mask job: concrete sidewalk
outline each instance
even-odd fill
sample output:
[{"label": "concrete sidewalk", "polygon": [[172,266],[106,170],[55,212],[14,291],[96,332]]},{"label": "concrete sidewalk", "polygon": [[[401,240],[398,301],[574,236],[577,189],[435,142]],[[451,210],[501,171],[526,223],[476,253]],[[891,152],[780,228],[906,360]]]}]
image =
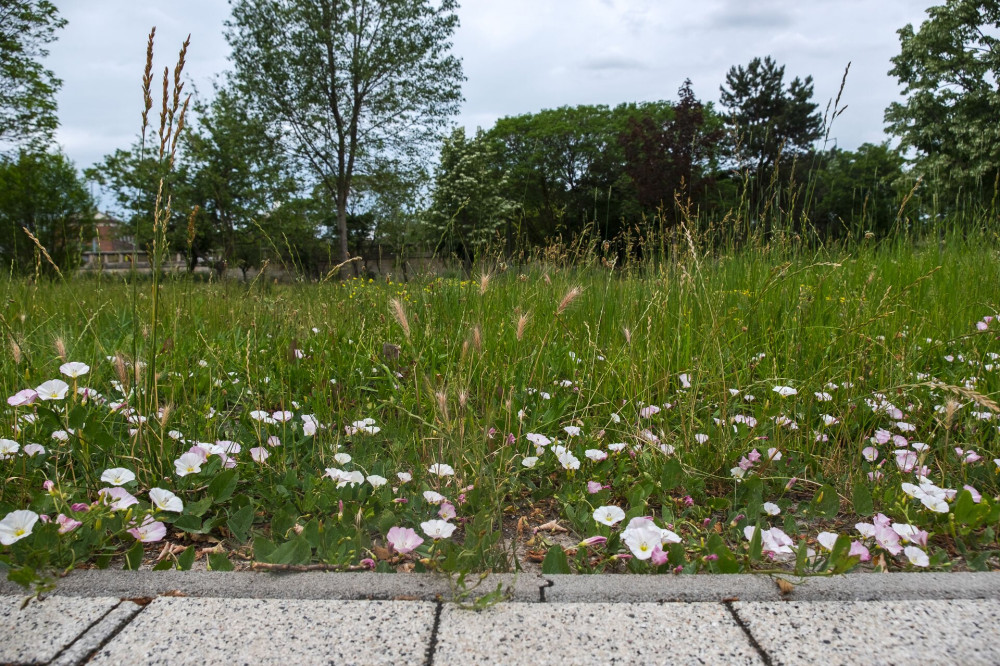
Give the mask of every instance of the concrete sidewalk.
[{"label": "concrete sidewalk", "polygon": [[[603,664],[608,663],[871,664],[1000,664],[1000,574],[864,574],[804,581],[784,597],[773,580],[762,576],[490,576],[470,595],[462,596],[446,578],[427,575],[77,571],[61,581],[57,593],[23,607],[24,591],[6,581],[0,584],[0,663],[29,664],[309,664]],[[478,612],[468,608],[476,595],[491,591],[501,584],[509,599]]]}]

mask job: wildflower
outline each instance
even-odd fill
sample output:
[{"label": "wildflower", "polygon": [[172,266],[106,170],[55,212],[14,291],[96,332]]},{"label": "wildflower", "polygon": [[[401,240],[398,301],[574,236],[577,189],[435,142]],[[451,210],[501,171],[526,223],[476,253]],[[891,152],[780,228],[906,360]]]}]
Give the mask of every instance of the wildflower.
[{"label": "wildflower", "polygon": [[112,487],[108,488],[103,488],[98,491],[99,497],[108,504],[112,510],[122,510],[134,505],[138,504],[138,500],[123,488],[119,487]]},{"label": "wildflower", "polygon": [[929,559],[926,553],[921,549],[915,546],[908,546],[902,550],[912,565],[919,567],[925,567],[929,566]]},{"label": "wildflower", "polygon": [[24,389],[7,398],[7,403],[12,406],[26,406],[31,404],[40,397],[37,392],[31,389]]},{"label": "wildflower", "polygon": [[622,533],[622,539],[633,555],[639,560],[646,560],[652,557],[654,549],[661,549],[661,530],[649,521],[649,524],[634,528],[630,528]]},{"label": "wildflower", "polygon": [[787,386],[774,386],[772,389],[773,392],[778,393],[782,397],[787,397],[792,396],[797,394],[797,390],[791,387]]},{"label": "wildflower", "polygon": [[596,522],[606,525],[613,526],[625,518],[625,512],[617,506],[602,506],[594,511],[593,516]]},{"label": "wildflower", "polygon": [[443,520],[447,521],[455,518],[457,514],[455,506],[449,502],[445,501],[441,503],[438,513],[438,516]]},{"label": "wildflower", "polygon": [[421,529],[430,537],[435,540],[449,538],[457,527],[453,524],[442,520],[432,520],[421,523]]},{"label": "wildflower", "polygon": [[873,436],[874,443],[881,444],[885,444],[890,441],[892,434],[888,431],[880,428],[876,430],[874,437]]},{"label": "wildflower", "polygon": [[[620,442],[618,443],[613,443],[608,445],[608,449],[613,452],[619,452],[625,449],[627,445],[624,443]],[[1000,461],[996,464],[1000,467]]]},{"label": "wildflower", "polygon": [[441,477],[454,475],[455,471],[450,465],[442,463],[436,463],[431,465],[428,471],[431,473]]},{"label": "wildflower", "polygon": [[100,479],[103,482],[118,486],[122,486],[135,480],[135,474],[129,470],[124,468],[111,468],[104,471]]},{"label": "wildflower", "polygon": [[834,396],[826,392],[814,392],[814,395],[817,401],[823,402],[832,401]]},{"label": "wildflower", "polygon": [[277,436],[269,436],[265,442],[267,446],[273,447],[277,447],[281,446],[281,440]]},{"label": "wildflower", "polygon": [[690,376],[686,373],[681,373],[678,377],[679,380],[683,389],[687,389],[691,388]]},{"label": "wildflower", "polygon": [[964,485],[963,489],[967,490],[971,494],[973,502],[979,504],[983,498],[977,489],[970,485]]},{"label": "wildflower", "polygon": [[370,475],[365,478],[373,488],[378,488],[384,485],[388,482],[388,479],[382,476],[378,475]]},{"label": "wildflower", "polygon": [[423,543],[423,539],[412,529],[395,526],[390,528],[386,536],[390,549],[401,554],[408,554],[418,547]]},{"label": "wildflower", "polygon": [[660,407],[654,405],[651,405],[641,408],[639,414],[641,418],[648,418],[660,412],[661,411]]},{"label": "wildflower", "polygon": [[423,492],[423,496],[426,501],[430,504],[439,504],[444,501],[445,501],[446,497],[437,492],[428,490]]},{"label": "wildflower", "polygon": [[918,545],[926,547],[929,536],[927,532],[920,529],[910,524],[896,523],[892,523],[891,527],[900,537],[902,543],[914,543]]},{"label": "wildflower", "polygon": [[7,514],[0,523],[0,544],[8,546],[28,536],[32,533],[33,527],[39,518],[39,514],[29,510],[16,510]]},{"label": "wildflower", "polygon": [[839,419],[831,415],[827,414],[823,414],[821,417],[825,426],[829,427],[838,423]]},{"label": "wildflower", "polygon": [[580,468],[580,462],[570,451],[565,451],[561,453],[556,457],[565,470],[575,470]]},{"label": "wildflower", "polygon": [[593,461],[597,462],[605,460],[609,456],[606,452],[599,450],[593,449],[589,449],[585,451],[585,456],[589,459]]},{"label": "wildflower", "polygon": [[249,450],[251,457],[253,461],[259,464],[263,464],[270,455],[266,448],[262,447],[254,447]]},{"label": "wildflower", "polygon": [[917,463],[917,454],[912,451],[904,449],[898,449],[894,451],[896,458],[896,463],[899,469],[904,472],[911,472]]},{"label": "wildflower", "polygon": [[397,477],[401,483],[406,483],[412,481],[412,475],[407,472],[397,472]]},{"label": "wildflower", "polygon": [[142,524],[138,527],[127,530],[130,535],[134,536],[138,541],[146,543],[156,542],[162,540],[166,535],[166,527],[162,522],[153,520],[152,516],[146,516]]},{"label": "wildflower", "polygon": [[551,444],[551,440],[547,437],[543,435],[536,433],[527,433],[525,436],[529,441],[539,448],[547,446]]},{"label": "wildflower", "polygon": [[730,469],[731,476],[738,481],[738,480],[742,480],[745,476],[746,470],[739,466]]},{"label": "wildflower", "polygon": [[78,362],[69,362],[60,366],[60,372],[64,375],[71,378],[77,378],[86,374],[90,371],[90,367],[84,363]]},{"label": "wildflower", "polygon": [[873,521],[874,528],[872,533],[879,546],[894,556],[899,554],[903,549],[900,543],[900,537],[891,527],[891,521],[882,513],[876,515]]},{"label": "wildflower", "polygon": [[149,496],[152,503],[158,510],[175,512],[179,513],[183,511],[183,503],[181,499],[172,492],[168,490],[160,488],[152,488],[149,492]]},{"label": "wildflower", "polygon": [[277,422],[286,422],[292,419],[294,415],[292,412],[285,410],[281,411],[276,411],[271,415],[272,419]]},{"label": "wildflower", "polygon": [[861,562],[866,562],[870,560],[870,553],[867,547],[865,547],[860,541],[852,541],[848,555],[851,557],[858,557]]},{"label": "wildflower", "polygon": [[23,449],[24,454],[30,457],[40,454],[45,454],[46,451],[44,447],[36,443],[30,443],[25,445]]},{"label": "wildflower", "polygon": [[342,465],[345,465],[352,461],[352,455],[342,452],[335,454],[334,458],[336,462]]},{"label": "wildflower", "polygon": [[191,474],[198,474],[201,470],[201,466],[205,459],[195,453],[188,452],[181,455],[175,462],[175,471],[177,475],[182,477]]},{"label": "wildflower", "polygon": [[562,429],[567,433],[567,436],[571,438],[577,436],[581,435],[581,428],[577,426],[566,426]]},{"label": "wildflower", "polygon": [[13,440],[7,439],[0,439],[0,460],[6,460],[12,458],[17,453],[20,448],[19,443]]},{"label": "wildflower", "polygon": [[591,481],[587,482],[587,492],[590,494],[595,494],[601,491],[604,487],[599,482]]},{"label": "wildflower", "polygon": [[[793,554],[791,547],[793,542],[789,536],[778,528],[771,528],[768,530],[761,530],[761,534],[762,552],[766,553],[773,557]],[[745,538],[750,542],[753,538],[758,528],[754,526],[746,526],[744,529]]]},{"label": "wildflower", "polygon": [[540,459],[536,456],[523,457],[521,464],[525,467],[530,469],[534,467]]},{"label": "wildflower", "polygon": [[56,521],[59,525],[58,532],[60,534],[65,534],[70,532],[82,525],[82,522],[66,516],[61,513],[57,516]]},{"label": "wildflower", "polygon": [[865,447],[862,451],[862,456],[869,462],[875,462],[879,457],[879,452],[877,448],[873,447]]},{"label": "wildflower", "polygon": [[772,516],[781,514],[781,510],[779,506],[771,502],[766,502],[763,504],[763,508],[766,514]]},{"label": "wildflower", "polygon": [[694,435],[695,441],[699,444],[704,444],[709,441],[709,435],[698,433]]},{"label": "wildflower", "polygon": [[68,384],[58,379],[50,380],[42,384],[35,389],[39,398],[46,401],[53,400],[61,400],[65,398],[69,388]]},{"label": "wildflower", "polygon": [[839,535],[831,532],[822,532],[817,535],[817,541],[826,551],[832,551]]},{"label": "wildflower", "polygon": [[610,414],[610,418],[614,423],[618,424],[621,422],[621,418],[619,414],[615,413]]}]

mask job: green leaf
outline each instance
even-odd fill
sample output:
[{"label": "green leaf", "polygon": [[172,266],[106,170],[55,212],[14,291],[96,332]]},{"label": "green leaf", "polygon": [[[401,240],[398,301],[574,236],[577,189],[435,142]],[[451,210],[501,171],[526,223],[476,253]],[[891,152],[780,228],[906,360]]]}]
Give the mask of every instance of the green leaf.
[{"label": "green leaf", "polygon": [[737,486],[737,501],[743,504],[746,508],[746,514],[750,520],[755,520],[763,511],[763,484],[761,479],[756,476],[751,476]]},{"label": "green leaf", "polygon": [[152,569],[154,571],[158,571],[169,570],[174,568],[174,562],[169,558],[164,558],[155,564]]},{"label": "green leaf", "polygon": [[144,543],[137,540],[133,546],[126,552],[124,570],[138,570],[142,562],[144,551]]},{"label": "green leaf", "polygon": [[282,544],[270,555],[267,561],[277,564],[286,564],[295,565],[308,563],[311,558],[312,550],[308,542],[302,536],[297,536],[296,538]]},{"label": "green leaf", "polygon": [[673,490],[683,484],[685,476],[682,466],[677,458],[671,456],[664,465],[661,478],[662,490],[667,491]]},{"label": "green leaf", "polygon": [[237,470],[234,468],[225,470],[216,475],[209,485],[208,492],[216,503],[221,503],[226,501],[233,493],[237,487],[238,479]]},{"label": "green leaf", "polygon": [[227,526],[237,540],[244,543],[247,539],[253,522],[254,514],[254,509],[252,505],[246,505],[231,515],[227,523]]},{"label": "green leaf", "polygon": [[197,534],[202,533],[202,519],[196,516],[190,515],[182,515],[173,522],[173,526],[177,529],[189,533]]},{"label": "green leaf", "polygon": [[817,491],[812,501],[812,507],[815,514],[829,518],[835,518],[839,512],[839,498],[835,489],[827,483]]},{"label": "green leaf", "polygon": [[956,522],[962,525],[966,525],[974,529],[980,525],[990,512],[990,506],[975,503],[971,494],[967,489],[962,489],[958,494],[957,498],[952,507]]},{"label": "green leaf", "polygon": [[852,500],[854,511],[857,515],[867,517],[874,515],[874,505],[872,496],[870,491],[866,484],[858,482],[853,486]]},{"label": "green leaf", "polygon": [[209,555],[208,569],[215,571],[232,571],[234,568],[228,557],[225,553],[213,553]]},{"label": "green leaf", "polygon": [[718,557],[715,563],[715,568],[722,573],[738,573],[740,569],[739,564],[735,557],[718,534],[712,534],[707,543],[708,551]]},{"label": "green leaf", "polygon": [[209,496],[195,502],[187,503],[184,508],[184,515],[188,515],[200,517],[212,506],[212,498]]},{"label": "green leaf", "polygon": [[829,567],[833,574],[840,574],[845,573],[856,566],[860,561],[859,557],[849,555],[851,540],[847,535],[840,534],[838,537],[831,552],[829,560]]},{"label": "green leaf", "polygon": [[68,424],[71,429],[78,430],[84,426],[88,413],[87,408],[82,405],[78,405],[70,411],[68,419]]},{"label": "green leaf", "polygon": [[177,568],[182,571],[190,570],[195,560],[196,554],[196,548],[192,545],[185,549],[177,559]]},{"label": "green leaf", "polygon": [[256,537],[253,542],[253,548],[254,558],[259,561],[268,562],[270,557],[276,549],[275,544],[271,541],[262,537]]},{"label": "green leaf", "polygon": [[572,573],[564,550],[560,545],[556,544],[549,549],[542,563],[542,574],[568,574]]},{"label": "green leaf", "polygon": [[749,556],[752,561],[759,561],[762,556],[762,530],[759,522],[758,522],[753,533],[753,536],[750,541],[749,550]]}]

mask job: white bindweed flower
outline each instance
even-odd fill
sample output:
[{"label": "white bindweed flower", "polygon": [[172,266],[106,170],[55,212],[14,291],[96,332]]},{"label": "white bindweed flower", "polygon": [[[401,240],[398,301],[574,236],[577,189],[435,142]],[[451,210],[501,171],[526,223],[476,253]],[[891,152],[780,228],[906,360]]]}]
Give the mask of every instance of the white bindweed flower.
[{"label": "white bindweed flower", "polygon": [[352,456],[349,454],[341,452],[342,453],[338,453],[333,457],[338,464],[345,465],[352,461]]},{"label": "white bindweed flower", "polygon": [[442,503],[446,498],[438,492],[429,490],[423,492],[423,496],[425,500],[430,504],[436,505]]},{"label": "white bindweed flower", "polygon": [[39,514],[29,510],[16,510],[7,514],[0,523],[0,544],[8,546],[30,535],[36,522],[39,520]]},{"label": "white bindweed flower", "polygon": [[918,547],[914,546],[907,546],[902,550],[912,565],[919,567],[925,567],[929,566],[929,559],[926,553]]},{"label": "white bindweed flower", "polygon": [[585,452],[585,456],[589,459],[596,462],[602,461],[608,457],[607,453],[603,451],[595,449],[587,449]]},{"label": "white bindweed flower", "polygon": [[523,467],[529,468],[533,468],[537,463],[539,459],[537,456],[532,456],[523,458],[521,463]]},{"label": "white bindweed flower", "polygon": [[175,471],[177,475],[182,477],[191,474],[199,473],[204,460],[202,457],[195,453],[188,452],[181,455],[175,462]]},{"label": "white bindweed flower", "polygon": [[763,509],[767,515],[773,516],[781,513],[781,509],[777,504],[770,502],[765,502],[763,505]]},{"label": "white bindweed flower", "polygon": [[135,474],[129,470],[124,468],[111,468],[104,471],[101,477],[101,481],[117,486],[121,486],[135,480]]},{"label": "white bindweed flower", "polygon": [[397,472],[397,477],[401,483],[406,483],[412,481],[412,475],[407,472]]},{"label": "white bindweed flower", "polygon": [[370,485],[374,488],[378,488],[384,485],[388,482],[388,479],[382,476],[378,475],[369,475],[366,479]]},{"label": "white bindweed flower", "polygon": [[431,538],[436,540],[449,538],[457,527],[455,525],[443,520],[432,520],[421,523],[421,529]]},{"label": "white bindweed flower", "polygon": [[175,512],[179,513],[183,511],[183,503],[181,499],[171,491],[160,488],[152,488],[149,492],[149,496],[152,503],[158,510]]},{"label": "white bindweed flower", "polygon": [[20,449],[19,443],[13,440],[7,439],[0,439],[0,460],[5,460],[14,456]]},{"label": "white bindweed flower", "polygon": [[53,400],[61,400],[65,398],[69,388],[68,384],[63,381],[58,379],[54,379],[43,383],[35,389],[40,399],[48,401]]},{"label": "white bindweed flower", "polygon": [[787,386],[774,386],[772,389],[773,392],[778,393],[782,397],[787,397],[792,396],[797,394],[797,390],[791,387]]},{"label": "white bindweed flower", "polygon": [[82,362],[69,362],[60,366],[60,372],[65,376],[72,378],[77,378],[86,374],[90,371],[90,367]]},{"label": "white bindweed flower", "polygon": [[429,471],[431,473],[441,477],[454,475],[454,469],[450,465],[442,463],[436,463],[430,466]]},{"label": "white bindweed flower", "polygon": [[609,526],[613,526],[625,518],[625,512],[620,508],[616,506],[602,506],[594,511],[593,518],[599,523]]},{"label": "white bindweed flower", "polygon": [[249,450],[250,454],[253,461],[259,464],[263,464],[270,455],[270,453],[263,447],[254,447]]}]

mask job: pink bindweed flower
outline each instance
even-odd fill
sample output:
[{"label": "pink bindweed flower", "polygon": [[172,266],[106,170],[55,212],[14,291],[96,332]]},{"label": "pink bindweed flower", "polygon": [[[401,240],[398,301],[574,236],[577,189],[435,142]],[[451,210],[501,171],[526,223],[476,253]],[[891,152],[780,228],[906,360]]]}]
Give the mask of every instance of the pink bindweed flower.
[{"label": "pink bindweed flower", "polygon": [[359,563],[360,566],[373,570],[376,568],[376,564],[374,560],[370,558],[363,558]]},{"label": "pink bindweed flower", "polygon": [[443,520],[447,521],[456,518],[457,515],[455,506],[449,502],[445,501],[441,503],[438,513],[438,516]]},{"label": "pink bindweed flower", "polygon": [[897,467],[904,472],[912,472],[918,461],[916,452],[905,449],[898,449],[894,451]]},{"label": "pink bindweed flower", "polygon": [[592,481],[588,481],[587,486],[587,492],[590,494],[595,494],[601,491],[604,487],[598,482]]},{"label": "pink bindweed flower", "polygon": [[982,497],[978,490],[974,487],[970,485],[964,485],[963,488],[971,493],[973,502],[978,504],[982,501]]},{"label": "pink bindweed flower", "polygon": [[122,487],[114,486],[116,487],[103,488],[98,491],[99,497],[113,510],[122,510],[134,505],[138,504],[138,500]]},{"label": "pink bindweed flower", "polygon": [[580,542],[577,547],[582,548],[602,546],[607,543],[607,538],[602,536],[592,536]]},{"label": "pink bindweed flower", "polygon": [[24,389],[7,398],[7,403],[11,406],[26,406],[35,402],[39,397],[38,393],[32,389]]},{"label": "pink bindweed flower", "polygon": [[873,447],[867,447],[862,450],[862,456],[869,462],[874,462],[878,460],[880,454],[877,448]]},{"label": "pink bindweed flower", "polygon": [[139,541],[145,543],[157,542],[163,539],[166,535],[166,527],[162,522],[153,520],[152,516],[147,516],[140,526],[127,530],[127,532],[133,536]]},{"label": "pink bindweed flower", "polygon": [[654,548],[650,558],[650,563],[654,566],[662,566],[668,562],[668,556],[666,552],[664,552],[661,545],[657,544]]},{"label": "pink bindweed flower", "polygon": [[56,521],[59,525],[58,532],[60,534],[65,534],[71,532],[83,524],[82,522],[66,516],[61,513],[57,516]]},{"label": "pink bindweed flower", "polygon": [[785,486],[785,491],[790,491],[798,481],[797,477],[791,477]]},{"label": "pink bindweed flower", "polygon": [[421,545],[424,541],[415,531],[409,528],[395,526],[389,529],[386,538],[391,550],[403,554],[407,554],[411,552]]},{"label": "pink bindweed flower", "polygon": [[692,497],[690,496],[685,496],[682,500],[683,503],[685,507],[690,507],[694,505],[695,503]]},{"label": "pink bindweed flower", "polygon": [[254,447],[249,450],[251,457],[253,461],[259,464],[263,464],[270,455],[266,448],[262,447]]},{"label": "pink bindweed flower", "polygon": [[879,546],[894,556],[899,554],[903,549],[900,543],[900,537],[891,527],[891,520],[882,513],[876,515],[873,520],[874,530],[874,537]]},{"label": "pink bindweed flower", "polygon": [[41,454],[44,455],[46,451],[44,447],[36,443],[29,443],[24,446],[22,450],[24,454],[30,457]]},{"label": "pink bindweed flower", "polygon": [[55,487],[55,483],[50,480],[45,480],[42,485],[44,490],[51,494]]},{"label": "pink bindweed flower", "polygon": [[83,503],[73,503],[70,507],[71,510],[75,512],[88,512],[91,507],[89,504]]}]

